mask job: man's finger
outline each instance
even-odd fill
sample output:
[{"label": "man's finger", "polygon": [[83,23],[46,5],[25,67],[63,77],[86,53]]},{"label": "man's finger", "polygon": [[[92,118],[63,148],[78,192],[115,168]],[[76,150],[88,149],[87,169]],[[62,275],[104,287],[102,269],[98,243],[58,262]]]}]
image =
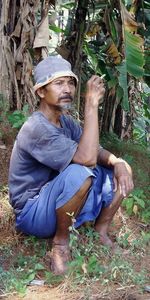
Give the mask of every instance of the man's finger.
[{"label": "man's finger", "polygon": [[113,192],[116,192],[118,188],[118,183],[116,178],[114,177],[113,181],[114,183],[114,187]]},{"label": "man's finger", "polygon": [[127,194],[126,185],[124,184],[120,184],[120,191],[124,198],[128,195]]}]

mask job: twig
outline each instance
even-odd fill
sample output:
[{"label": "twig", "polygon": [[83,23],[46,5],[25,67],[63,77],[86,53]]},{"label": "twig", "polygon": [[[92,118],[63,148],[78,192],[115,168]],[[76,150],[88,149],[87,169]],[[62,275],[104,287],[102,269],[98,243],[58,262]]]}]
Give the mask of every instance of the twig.
[{"label": "twig", "polygon": [[118,290],[122,290],[128,288],[135,287],[135,285],[132,285],[128,286],[123,286],[115,289]]}]

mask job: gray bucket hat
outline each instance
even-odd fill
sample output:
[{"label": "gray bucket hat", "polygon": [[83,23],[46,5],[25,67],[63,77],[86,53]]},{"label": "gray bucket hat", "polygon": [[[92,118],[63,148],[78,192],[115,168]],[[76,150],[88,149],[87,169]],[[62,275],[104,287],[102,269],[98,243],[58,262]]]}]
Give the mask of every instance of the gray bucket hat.
[{"label": "gray bucket hat", "polygon": [[54,55],[56,56],[49,56],[41,61],[35,68],[34,71],[34,81],[35,79],[34,91],[35,91],[39,88],[47,84],[60,77],[69,76],[74,77],[76,81],[77,84],[78,80],[77,76],[73,73],[71,69],[71,65],[68,61],[64,59],[59,55]]}]

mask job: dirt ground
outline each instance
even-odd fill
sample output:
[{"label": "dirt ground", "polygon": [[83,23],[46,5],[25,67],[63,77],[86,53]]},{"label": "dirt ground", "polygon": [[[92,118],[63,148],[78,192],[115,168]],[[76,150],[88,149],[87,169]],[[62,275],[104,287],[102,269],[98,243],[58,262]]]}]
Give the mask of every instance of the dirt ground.
[{"label": "dirt ground", "polygon": [[[28,300],[44,300],[48,299],[55,300],[103,300],[150,300],[150,293],[146,292],[142,293],[139,288],[135,285],[120,286],[116,281],[106,288],[98,282],[91,284],[89,288],[82,286],[82,284],[74,290],[67,286],[67,280],[63,280],[65,281],[55,287],[51,286],[29,286],[26,294],[23,299]],[[0,146],[0,186],[4,186],[7,185],[8,175],[8,169],[12,145],[6,145],[6,148]],[[0,244],[2,245],[7,239],[7,243],[13,238],[15,239],[14,229],[10,230],[10,226],[8,224],[3,232],[1,232]],[[128,225],[136,235],[140,230],[142,225],[134,218],[130,218],[128,221]],[[143,254],[143,258],[140,264],[140,268],[144,268],[150,266],[150,257],[147,250]],[[16,293],[6,294],[0,294],[0,299],[17,300],[21,299]],[[113,231],[121,231],[122,221],[120,222],[120,216],[116,218],[115,225]],[[6,218],[5,217],[2,213],[2,218]],[[137,271],[139,267],[137,264]],[[85,292],[85,287],[87,290]],[[121,218],[123,218],[122,214]]]}]

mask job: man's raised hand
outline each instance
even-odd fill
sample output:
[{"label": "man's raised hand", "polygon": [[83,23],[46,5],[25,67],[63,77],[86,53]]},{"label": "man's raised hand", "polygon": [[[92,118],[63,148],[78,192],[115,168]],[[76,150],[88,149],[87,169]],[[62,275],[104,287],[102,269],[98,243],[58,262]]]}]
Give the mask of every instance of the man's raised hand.
[{"label": "man's raised hand", "polygon": [[86,95],[86,99],[89,103],[90,104],[97,107],[99,104],[101,99],[103,98],[105,91],[104,83],[102,78],[96,75],[94,75],[88,80],[87,84]]}]

